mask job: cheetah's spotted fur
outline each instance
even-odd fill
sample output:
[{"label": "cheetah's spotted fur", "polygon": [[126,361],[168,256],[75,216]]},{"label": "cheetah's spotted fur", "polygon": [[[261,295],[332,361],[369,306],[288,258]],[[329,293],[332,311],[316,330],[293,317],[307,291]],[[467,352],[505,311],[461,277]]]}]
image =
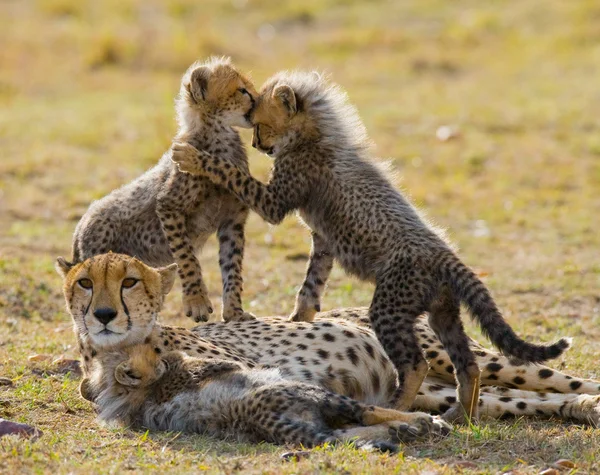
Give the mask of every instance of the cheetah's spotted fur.
[{"label": "cheetah's spotted fur", "polygon": [[[196,322],[206,320],[213,310],[195,253],[195,249],[200,249],[211,234],[217,233],[220,245],[219,258],[223,282],[223,319],[227,321],[253,318],[242,310],[242,263],[244,247],[244,228],[249,210],[226,190],[211,183],[208,179],[179,172],[171,160],[170,149],[156,166],[135,180],[92,204],[77,226],[73,237],[73,257],[75,262],[81,262],[89,257],[110,251],[133,255],[152,266],[162,266],[174,262],[178,264],[183,292],[184,312]],[[250,82],[238,72],[227,59],[212,59],[205,63],[194,63],[183,76],[177,106],[179,129],[176,140],[187,140],[201,150],[222,158],[247,171],[247,156],[238,133],[232,126],[249,127],[248,114],[253,105],[256,92]]]},{"label": "cheetah's spotted fur", "polygon": [[[337,310],[321,314],[316,322],[291,322],[274,317],[253,321],[229,323],[209,323],[190,329],[171,327],[158,324],[157,319],[164,296],[172,284],[175,269],[169,268],[155,270],[130,257],[116,254],[105,254],[73,266],[61,259],[57,260],[57,267],[64,278],[64,291],[68,310],[73,319],[83,361],[84,376],[89,377],[92,363],[100,351],[117,347],[147,342],[159,356],[176,349],[194,357],[226,360],[252,368],[263,365],[277,368],[286,379],[312,384],[372,404],[385,405],[396,384],[396,372],[370,327],[368,308]],[[551,416],[597,425],[600,419],[600,382],[580,379],[543,366],[523,365],[519,362],[483,348],[471,339],[469,344],[481,368],[483,386],[479,404],[480,414],[496,417],[511,415],[530,415]],[[420,389],[412,409],[443,413],[456,404],[455,385],[451,360],[423,315],[417,321],[416,330],[419,342],[429,362],[429,374]],[[110,300],[119,315],[106,326],[93,317],[99,301]],[[121,281],[130,275],[140,279],[139,283],[119,297]],[[96,300],[77,283],[82,278],[92,278]]]},{"label": "cheetah's spotted fur", "polygon": [[407,200],[394,188],[384,172],[369,156],[365,131],[358,115],[339,88],[313,73],[284,73],[273,76],[263,87],[252,115],[254,126],[253,146],[275,158],[269,183],[265,185],[252,177],[247,171],[219,158],[200,153],[189,143],[174,144],[173,159],[182,171],[205,177],[230,190],[242,201],[269,223],[279,224],[288,213],[296,210],[313,232],[313,247],[306,278],[300,291],[292,320],[312,320],[320,307],[319,298],[335,258],[347,272],[376,284],[375,291],[369,312],[374,330],[398,372],[399,385],[394,399],[398,409],[410,408],[427,371],[427,363],[419,347],[414,328],[416,319],[424,312],[428,312],[430,326],[449,353],[455,372],[460,407],[453,408],[447,417],[460,421],[467,415],[470,420],[476,419],[480,372],[460,319],[460,302],[466,304],[488,338],[505,353],[529,362],[540,362],[559,356],[569,345],[565,338],[552,345],[534,345],[518,337],[503,318],[485,286],[471,270],[463,264],[439,231],[427,223]]},{"label": "cheetah's spotted fur", "polygon": [[[179,351],[171,351],[158,355],[150,343],[100,351],[94,362],[91,377],[85,382],[84,389],[97,403],[100,420],[153,429],[203,433],[217,437],[246,442],[268,441],[278,444],[300,444],[310,447],[328,442],[347,441],[358,438],[357,445],[394,451],[396,442],[414,439],[423,429],[408,424],[414,420],[412,414],[364,404],[326,390],[319,386],[284,379],[278,369],[247,369],[243,364],[225,360],[190,357]],[[442,426],[447,434],[450,426]]]}]

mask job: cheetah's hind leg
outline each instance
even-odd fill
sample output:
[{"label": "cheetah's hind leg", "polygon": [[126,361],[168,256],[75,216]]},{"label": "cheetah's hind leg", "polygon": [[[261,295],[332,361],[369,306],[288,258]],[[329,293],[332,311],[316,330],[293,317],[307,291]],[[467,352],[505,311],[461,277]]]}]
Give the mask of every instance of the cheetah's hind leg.
[{"label": "cheetah's hind leg", "polygon": [[429,311],[429,323],[442,345],[446,350],[453,365],[457,384],[458,403],[452,406],[443,416],[445,420],[457,423],[476,423],[478,418],[478,406],[480,383],[480,371],[473,353],[469,347],[469,339],[464,330],[460,317],[460,305],[457,299],[451,294],[450,289],[444,286],[438,296],[433,302]]},{"label": "cheetah's hind leg", "polygon": [[[397,442],[401,441],[405,442],[420,437],[431,435],[446,435],[451,431],[451,426],[443,420],[425,413],[413,412],[404,412],[382,407],[366,405],[347,397],[326,391],[319,404],[319,409],[325,420],[330,421],[347,421],[349,425],[358,424],[369,427],[373,426],[373,438],[382,438],[382,430],[389,431],[388,437],[392,435],[392,441]],[[356,429],[355,433],[361,432]],[[365,434],[369,434],[368,430]]]},{"label": "cheetah's hind leg", "polygon": [[397,410],[409,410],[428,371],[428,365],[423,355],[416,336],[415,323],[417,319],[426,309],[423,296],[425,288],[429,287],[428,282],[410,274],[413,267],[412,263],[402,263],[393,265],[377,279],[374,296],[369,310],[369,314],[375,334],[398,373],[398,387],[393,403]]}]

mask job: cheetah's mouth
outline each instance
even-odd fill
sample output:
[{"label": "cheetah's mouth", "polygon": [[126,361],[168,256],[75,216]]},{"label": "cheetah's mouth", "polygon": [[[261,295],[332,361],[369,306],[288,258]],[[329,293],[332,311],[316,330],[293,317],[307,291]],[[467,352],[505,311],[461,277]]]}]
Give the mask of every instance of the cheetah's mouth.
[{"label": "cheetah's mouth", "polygon": [[269,156],[269,157],[273,157],[274,155],[274,147],[272,147],[266,148],[258,146],[260,147],[256,147],[259,151]]},{"label": "cheetah's mouth", "polygon": [[113,331],[106,328],[105,328],[100,331],[96,333],[96,336],[104,336],[117,335],[122,334]]}]

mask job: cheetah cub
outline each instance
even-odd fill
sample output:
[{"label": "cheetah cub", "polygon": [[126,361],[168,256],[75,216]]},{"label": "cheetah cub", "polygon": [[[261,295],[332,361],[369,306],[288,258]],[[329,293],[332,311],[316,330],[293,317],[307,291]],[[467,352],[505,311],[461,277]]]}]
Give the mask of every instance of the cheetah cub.
[{"label": "cheetah cub", "polygon": [[292,320],[311,321],[320,307],[319,299],[335,257],[347,272],[377,285],[369,312],[374,331],[398,371],[399,385],[394,401],[398,409],[407,410],[411,405],[429,368],[414,332],[415,321],[422,312],[429,312],[430,325],[448,352],[456,371],[460,408],[445,417],[459,421],[466,416],[476,419],[480,372],[460,319],[460,302],[465,303],[489,339],[505,353],[524,361],[538,363],[558,356],[570,345],[565,338],[549,346],[530,344],[518,337],[503,318],[485,286],[469,268],[462,263],[440,232],[424,220],[407,199],[394,188],[384,169],[376,164],[370,155],[365,129],[354,107],[349,104],[345,93],[316,73],[282,72],[270,79],[263,87],[252,115],[254,127],[253,146],[275,158],[270,180],[266,185],[253,178],[246,170],[216,156],[210,158],[200,153],[189,143],[174,144],[173,159],[182,171],[209,178],[213,183],[226,187],[269,223],[278,224],[291,211],[298,210],[302,220],[312,229],[313,245],[306,277],[298,296]]},{"label": "cheetah cub", "polygon": [[[224,188],[205,178],[181,173],[171,159],[170,149],[163,156],[157,165],[135,180],[92,204],[75,229],[73,240],[73,260],[80,263],[90,257],[110,251],[136,256],[150,266],[164,266],[173,262],[178,263],[178,272],[182,283],[184,312],[196,322],[206,321],[213,310],[195,253],[213,233],[217,233],[220,245],[219,258],[223,282],[223,299],[222,316],[225,321],[236,321],[254,318],[242,310],[242,263],[244,247],[244,228],[248,214],[248,208]],[[256,92],[251,82],[236,70],[228,58],[212,58],[206,62],[193,64],[183,76],[176,106],[179,128],[176,139],[189,142],[198,149],[219,157],[248,172],[247,156],[238,133],[233,127],[250,127],[249,114],[254,105]]]},{"label": "cheetah cub", "polygon": [[265,441],[280,444],[302,445],[311,447],[328,442],[356,440],[358,447],[374,447],[388,451],[396,451],[396,442],[414,439],[420,430],[407,424],[407,415],[394,410],[365,405],[346,397],[329,392],[317,386],[284,380],[277,369],[246,369],[242,364],[232,361],[189,357],[178,350],[158,355],[151,344],[143,344],[100,353],[95,362],[91,377],[82,387],[82,394],[96,401],[100,421],[150,429],[198,433],[248,443]]}]

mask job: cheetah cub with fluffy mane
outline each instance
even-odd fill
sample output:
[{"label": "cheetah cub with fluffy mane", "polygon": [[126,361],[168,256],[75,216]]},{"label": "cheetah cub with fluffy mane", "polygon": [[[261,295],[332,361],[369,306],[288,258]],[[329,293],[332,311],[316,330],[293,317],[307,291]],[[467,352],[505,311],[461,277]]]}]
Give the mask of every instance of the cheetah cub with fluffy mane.
[{"label": "cheetah cub with fluffy mane", "polygon": [[[219,261],[223,280],[223,320],[230,321],[249,319],[254,317],[242,310],[242,263],[244,247],[244,228],[248,213],[247,207],[225,189],[205,178],[181,173],[172,161],[170,149],[156,166],[128,184],[93,203],[77,225],[73,240],[73,258],[75,262],[82,262],[90,257],[110,251],[135,256],[151,266],[163,266],[176,261],[182,283],[184,312],[196,322],[206,321],[213,310],[202,275],[200,264],[195,256],[195,250],[201,248],[211,234],[216,232],[220,243]],[[179,126],[176,140],[188,141],[198,149],[219,157],[248,172],[247,156],[238,133],[233,127],[250,127],[249,114],[255,102],[256,92],[251,82],[236,70],[228,58],[212,58],[206,62],[193,64],[183,76],[176,108]],[[115,315],[108,313],[104,317],[107,324]]]},{"label": "cheetah cub with fluffy mane", "polygon": [[414,439],[421,431],[407,424],[408,415],[391,409],[369,406],[313,385],[285,380],[277,369],[246,369],[242,364],[233,361],[190,357],[177,350],[158,355],[151,344],[141,344],[100,353],[95,361],[91,377],[82,388],[82,392],[96,401],[100,420],[104,422],[161,430],[201,433],[215,437],[249,443],[265,441],[280,444],[300,444],[311,447],[328,442],[355,440],[359,447],[373,447],[388,451],[396,451],[396,442]]},{"label": "cheetah cub with fluffy mane", "polygon": [[518,337],[502,317],[486,287],[468,267],[463,264],[439,231],[426,222],[406,198],[394,188],[384,169],[371,158],[365,129],[354,107],[348,103],[345,92],[316,73],[282,72],[270,79],[263,87],[252,115],[254,127],[253,146],[275,158],[270,181],[265,185],[231,162],[199,153],[190,143],[175,144],[173,158],[182,171],[209,178],[214,183],[226,187],[269,223],[278,224],[291,211],[298,210],[302,219],[312,229],[313,247],[305,281],[298,295],[293,320],[312,320],[319,309],[319,299],[335,257],[347,272],[374,283],[376,287],[369,313],[374,331],[398,371],[399,388],[395,396],[396,407],[403,410],[410,407],[427,372],[428,365],[419,346],[414,329],[415,321],[421,313],[428,311],[430,325],[446,349],[456,370],[460,407],[446,417],[459,421],[466,416],[476,419],[480,372],[460,319],[460,302],[466,304],[488,338],[505,353],[524,361],[538,363],[558,356],[570,345],[565,338],[549,346],[530,344]]}]

